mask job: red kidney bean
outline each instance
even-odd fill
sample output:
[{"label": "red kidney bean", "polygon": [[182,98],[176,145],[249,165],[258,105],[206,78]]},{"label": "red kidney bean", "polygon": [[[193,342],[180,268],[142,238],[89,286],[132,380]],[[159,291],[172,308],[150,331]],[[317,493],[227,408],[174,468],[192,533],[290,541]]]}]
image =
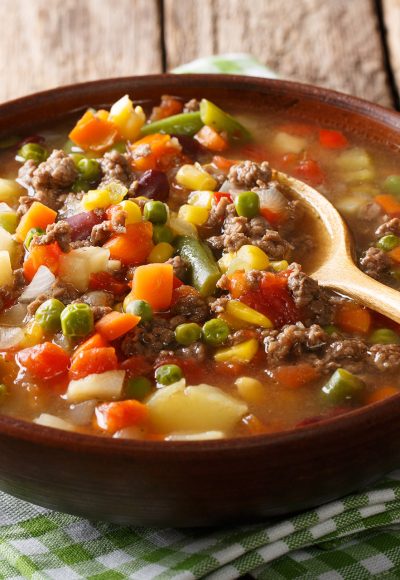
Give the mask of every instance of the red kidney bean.
[{"label": "red kidney bean", "polygon": [[144,196],[153,199],[164,201],[168,200],[169,190],[169,183],[167,177],[163,172],[156,170],[146,170],[138,181],[138,187],[136,191],[136,196]]},{"label": "red kidney bean", "polygon": [[105,216],[104,212],[97,211],[81,212],[65,219],[72,228],[71,237],[71,241],[79,241],[84,240],[90,236],[93,226],[100,224],[104,220]]},{"label": "red kidney bean", "polygon": [[192,158],[196,159],[199,154],[205,150],[198,141],[189,136],[185,135],[179,135],[175,134],[171,137],[176,137],[182,147],[182,150],[184,154]]}]

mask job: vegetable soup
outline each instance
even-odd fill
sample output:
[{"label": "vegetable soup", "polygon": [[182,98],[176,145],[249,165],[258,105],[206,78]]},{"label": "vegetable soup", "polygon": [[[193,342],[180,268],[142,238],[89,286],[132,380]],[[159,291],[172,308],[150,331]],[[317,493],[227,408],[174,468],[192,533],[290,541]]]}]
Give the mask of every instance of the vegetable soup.
[{"label": "vegetable soup", "polygon": [[372,277],[400,289],[400,173],[394,153],[328,126],[296,122],[275,114],[234,116],[207,99],[185,101],[165,94],[155,107],[136,106],[126,94],[106,110],[89,109],[76,121],[34,135],[4,139],[0,144],[0,412],[42,425],[71,431],[120,438],[156,440],[203,440],[271,433],[306,425],[394,395],[400,390],[400,327],[346,297],[320,287],[306,274],[318,243],[309,215],[276,173],[279,169],[314,186],[331,200],[346,219],[354,235],[360,267]]}]

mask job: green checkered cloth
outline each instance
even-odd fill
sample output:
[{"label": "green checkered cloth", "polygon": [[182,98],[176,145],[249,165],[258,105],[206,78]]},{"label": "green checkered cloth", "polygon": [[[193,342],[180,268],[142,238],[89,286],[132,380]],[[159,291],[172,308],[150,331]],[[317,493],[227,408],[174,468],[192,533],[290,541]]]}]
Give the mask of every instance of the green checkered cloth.
[{"label": "green checkered cloth", "polygon": [[[372,488],[289,518],[276,518],[262,524],[215,529],[193,529],[187,530],[122,527],[102,522],[91,522],[78,517],[55,512],[29,504],[0,492],[0,580],[42,579],[71,580],[79,579],[116,580],[130,578],[137,580],[192,580],[200,578],[216,580],[231,580],[248,573],[261,580],[317,579],[322,580],[359,580],[371,578],[400,578],[400,470],[392,474]],[[179,68],[174,72],[218,72],[268,76],[276,76],[249,55],[237,54],[217,56],[199,60]]]}]

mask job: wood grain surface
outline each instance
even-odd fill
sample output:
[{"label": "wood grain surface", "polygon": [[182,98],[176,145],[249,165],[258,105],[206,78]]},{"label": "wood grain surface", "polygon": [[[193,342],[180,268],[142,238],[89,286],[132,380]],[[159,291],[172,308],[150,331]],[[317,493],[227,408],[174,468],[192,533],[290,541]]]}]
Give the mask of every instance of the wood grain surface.
[{"label": "wood grain surface", "polygon": [[400,0],[239,0],[51,0],[0,0],[0,16],[3,24],[0,39],[0,102],[44,88],[99,78],[160,72],[199,57],[224,52],[249,52],[274,69],[283,77],[321,85],[357,95],[388,106],[398,103],[400,80]]}]

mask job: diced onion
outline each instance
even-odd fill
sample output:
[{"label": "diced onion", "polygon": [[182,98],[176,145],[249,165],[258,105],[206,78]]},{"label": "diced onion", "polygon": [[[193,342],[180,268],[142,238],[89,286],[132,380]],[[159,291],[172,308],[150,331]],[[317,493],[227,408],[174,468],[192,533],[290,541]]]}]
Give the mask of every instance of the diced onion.
[{"label": "diced onion", "polygon": [[191,433],[173,433],[165,437],[165,441],[191,441],[208,440],[212,440],[225,438],[226,435],[221,431],[205,431],[207,432]]},{"label": "diced onion", "polygon": [[19,299],[20,302],[30,302],[34,300],[41,294],[45,294],[51,287],[55,281],[55,275],[44,265],[40,266],[29,285],[25,289],[21,295]]},{"label": "diced onion", "polygon": [[18,345],[24,338],[24,334],[23,330],[19,327],[14,327],[0,326],[0,350],[6,350]]},{"label": "diced onion", "polygon": [[0,325],[11,326],[18,326],[22,325],[26,316],[27,312],[27,306],[24,304],[18,303],[0,314]]},{"label": "diced onion", "polygon": [[95,400],[89,400],[81,403],[75,404],[70,405],[67,417],[69,421],[75,425],[80,426],[89,425],[93,417],[95,408],[97,401]]},{"label": "diced onion", "polygon": [[38,417],[33,422],[39,425],[69,431],[76,431],[75,426],[58,417],[49,414],[43,413]]},{"label": "diced onion", "polygon": [[275,213],[282,213],[286,210],[288,202],[287,198],[281,193],[277,185],[272,183],[266,188],[260,188],[256,190],[256,192],[260,199],[260,208],[266,208]]}]

